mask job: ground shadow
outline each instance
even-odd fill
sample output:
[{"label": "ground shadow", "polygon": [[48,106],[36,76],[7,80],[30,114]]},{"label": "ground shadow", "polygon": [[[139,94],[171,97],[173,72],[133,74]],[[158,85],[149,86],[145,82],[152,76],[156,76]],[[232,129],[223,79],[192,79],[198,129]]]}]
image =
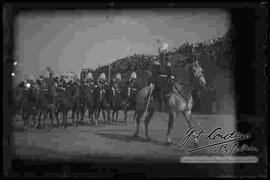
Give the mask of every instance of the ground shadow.
[{"label": "ground shadow", "polygon": [[93,133],[100,136],[106,138],[114,140],[118,140],[126,142],[136,142],[149,143],[162,146],[167,146],[169,145],[165,142],[161,142],[153,139],[147,140],[145,139],[147,138],[141,137],[133,137],[133,135],[122,134],[112,133],[104,133],[96,132],[98,133]]}]

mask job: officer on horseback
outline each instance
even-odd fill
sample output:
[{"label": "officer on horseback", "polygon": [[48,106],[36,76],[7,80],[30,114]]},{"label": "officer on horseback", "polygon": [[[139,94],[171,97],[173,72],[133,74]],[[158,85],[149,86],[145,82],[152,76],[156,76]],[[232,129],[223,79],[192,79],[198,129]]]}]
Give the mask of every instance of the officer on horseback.
[{"label": "officer on horseback", "polygon": [[153,62],[151,79],[150,80],[150,85],[155,88],[153,90],[153,95],[154,99],[157,99],[159,103],[159,107],[160,111],[166,110],[165,109],[165,96],[164,91],[167,85],[168,80],[174,78],[172,75],[172,67],[167,55],[168,48],[168,44],[166,43],[164,43],[160,49],[159,47],[159,60],[160,61],[156,60]]},{"label": "officer on horseback", "polygon": [[98,79],[97,84],[99,87],[104,88],[108,85],[106,81],[106,77],[105,73],[101,73]]},{"label": "officer on horseback", "polygon": [[86,78],[87,84],[92,87],[94,87],[94,81],[93,76],[91,72],[88,72]]},{"label": "officer on horseback", "polygon": [[121,80],[122,80],[120,72],[119,74],[118,72],[113,80],[112,79],[111,86],[113,86],[115,88],[119,89]]},{"label": "officer on horseback", "polygon": [[130,90],[137,91],[137,76],[136,72],[132,72],[130,75],[129,79],[127,83],[128,83],[128,87],[129,87],[132,89]]}]

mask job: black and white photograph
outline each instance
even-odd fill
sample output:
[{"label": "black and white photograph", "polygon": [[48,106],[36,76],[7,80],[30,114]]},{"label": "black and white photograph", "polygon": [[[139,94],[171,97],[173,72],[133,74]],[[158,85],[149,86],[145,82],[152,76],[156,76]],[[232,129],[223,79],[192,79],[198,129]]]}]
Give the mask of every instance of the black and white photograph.
[{"label": "black and white photograph", "polygon": [[[235,75],[235,66],[246,59],[235,59],[234,39],[239,33],[235,34],[231,11],[225,8],[174,8],[171,3],[168,8],[116,8],[112,2],[107,8],[44,9],[26,8],[18,9],[12,19],[7,19],[5,23],[5,46],[4,62],[9,64],[10,70],[4,70],[10,80],[4,82],[10,83],[9,98],[7,103],[11,118],[8,122],[7,132],[9,151],[5,158],[43,162],[49,166],[52,162],[83,163],[111,163],[165,164],[170,163],[191,169],[182,168],[186,177],[191,177],[198,172],[198,177],[206,177],[237,177],[235,167],[239,165],[263,163],[261,170],[266,169],[266,129],[260,129],[265,120],[261,117],[256,117],[253,121],[261,126],[252,125],[253,130],[239,128],[239,99],[236,91],[237,85]],[[72,167],[66,166],[58,175],[62,177],[72,176]],[[27,177],[36,175],[17,170],[20,176]],[[266,170],[260,172],[257,176],[266,177]],[[44,171],[39,176],[46,176],[53,173]],[[259,139],[265,143],[265,147],[260,145]],[[137,173],[130,168],[126,172]],[[12,160],[8,160],[10,169]],[[255,63],[257,68],[263,66]],[[249,73],[242,69],[241,73]],[[260,109],[263,113],[265,105]],[[150,173],[146,176],[156,176]],[[92,171],[90,177],[95,176]],[[246,83],[252,80],[247,78]],[[256,93],[260,90],[255,88]],[[80,176],[79,170],[76,175]],[[11,30],[6,28],[12,26]],[[249,123],[247,118],[245,123]]]}]

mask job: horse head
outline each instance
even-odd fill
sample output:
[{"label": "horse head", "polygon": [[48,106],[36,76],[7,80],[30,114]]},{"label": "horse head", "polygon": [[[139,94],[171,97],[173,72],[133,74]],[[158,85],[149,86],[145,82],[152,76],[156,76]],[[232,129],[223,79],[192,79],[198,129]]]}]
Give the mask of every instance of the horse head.
[{"label": "horse head", "polygon": [[204,75],[203,76],[203,71],[200,65],[199,66],[199,62],[197,60],[195,61],[191,64],[192,73],[195,80],[196,79],[199,83],[200,86],[203,87],[206,85],[206,81]]}]

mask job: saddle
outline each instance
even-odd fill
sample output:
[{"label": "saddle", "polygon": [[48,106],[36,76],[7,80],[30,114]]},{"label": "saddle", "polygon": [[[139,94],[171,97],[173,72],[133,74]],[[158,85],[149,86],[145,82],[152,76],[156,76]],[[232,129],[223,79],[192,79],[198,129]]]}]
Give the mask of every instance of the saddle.
[{"label": "saddle", "polygon": [[168,110],[167,103],[168,96],[171,91],[172,91],[172,87],[169,82],[169,78],[168,80],[167,76],[158,76],[156,80],[156,85],[154,89],[153,90],[152,94],[151,101],[155,101],[158,102],[159,110],[159,111],[164,112],[166,112]]}]

